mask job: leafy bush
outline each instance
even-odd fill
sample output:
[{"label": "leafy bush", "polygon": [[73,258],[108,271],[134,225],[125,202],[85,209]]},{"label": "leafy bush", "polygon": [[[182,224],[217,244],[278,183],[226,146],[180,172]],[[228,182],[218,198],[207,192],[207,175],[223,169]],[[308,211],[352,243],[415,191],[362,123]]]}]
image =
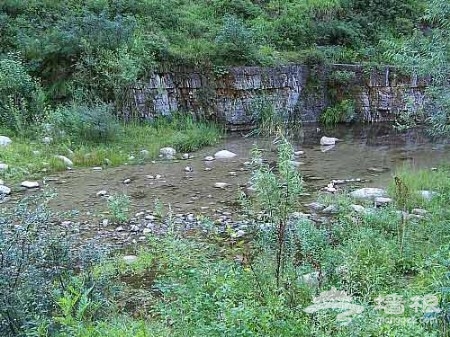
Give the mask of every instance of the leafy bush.
[{"label": "leafy bush", "polygon": [[96,142],[96,143],[112,141],[116,139],[121,131],[120,125],[115,117],[113,116],[111,107],[105,104],[97,104],[93,106],[72,104],[68,106],[58,108],[51,112],[46,121],[50,126],[55,138],[64,139],[66,138],[72,141],[91,142]]},{"label": "leafy bush", "polygon": [[89,248],[85,250],[80,247],[74,249],[78,243],[68,232],[66,228],[61,228],[51,220],[51,215],[47,210],[42,200],[25,200],[21,202],[10,212],[3,210],[0,216],[0,283],[2,291],[0,291],[0,334],[5,337],[21,336],[27,331],[32,331],[46,322],[55,328],[54,323],[50,323],[56,308],[55,298],[59,298],[69,291],[73,277],[80,271],[86,272],[83,276],[84,282],[79,290],[84,292],[90,289],[86,295],[90,301],[99,301],[101,297],[98,287],[102,287],[101,281],[95,284],[89,270],[93,263],[99,261],[102,255],[103,250]]},{"label": "leafy bush", "polygon": [[329,126],[330,125],[335,125],[339,123],[346,122],[351,122],[355,117],[355,108],[353,100],[344,99],[332,107],[328,107],[324,110],[320,116],[320,122],[325,125]]},{"label": "leafy bush", "polygon": [[22,60],[16,55],[11,54],[6,56],[0,56],[0,126],[6,127],[12,131],[19,134],[24,134],[29,126],[35,126],[43,116],[44,108],[44,96],[39,85],[27,72]]},{"label": "leafy bush", "polygon": [[126,222],[129,217],[131,200],[129,196],[125,194],[116,194],[118,195],[113,195],[108,198],[108,208],[114,220],[120,223]]}]

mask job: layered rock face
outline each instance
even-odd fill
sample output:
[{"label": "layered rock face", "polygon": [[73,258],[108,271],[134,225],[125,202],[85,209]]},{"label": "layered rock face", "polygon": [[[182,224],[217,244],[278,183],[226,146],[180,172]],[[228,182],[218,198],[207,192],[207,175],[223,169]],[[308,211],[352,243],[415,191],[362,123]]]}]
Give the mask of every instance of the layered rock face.
[{"label": "layered rock face", "polygon": [[406,109],[418,110],[423,107],[426,82],[413,77],[401,76],[389,67],[377,70],[368,70],[356,65],[341,65],[309,67],[305,65],[288,65],[276,67],[240,67],[204,69],[187,69],[181,68],[170,71],[155,72],[132,89],[124,111],[124,118],[152,119],[157,116],[186,111],[225,123],[230,130],[245,129],[252,125],[258,114],[274,112],[289,121],[315,122],[326,108],[345,98],[354,101],[356,120],[369,122],[392,121],[398,113]]}]

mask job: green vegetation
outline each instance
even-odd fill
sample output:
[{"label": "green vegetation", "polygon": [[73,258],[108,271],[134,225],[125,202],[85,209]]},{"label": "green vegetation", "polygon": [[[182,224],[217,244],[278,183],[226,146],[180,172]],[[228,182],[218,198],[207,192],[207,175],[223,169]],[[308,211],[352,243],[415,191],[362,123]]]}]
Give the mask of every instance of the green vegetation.
[{"label": "green vegetation", "polygon": [[[405,169],[398,171],[389,189],[394,202],[388,207],[374,208],[369,200],[363,213],[350,208],[353,201],[344,194],[324,197],[322,201],[339,205],[339,213],[327,224],[315,223],[296,211],[301,200],[302,181],[291,161],[293,153],[290,144],[280,135],[278,172],[271,171],[261,160],[259,150],[254,152],[252,181],[256,196],[247,200],[250,237],[219,237],[199,231],[187,237],[175,229],[160,237],[152,236],[136,253],[137,259],[131,262],[118,257],[106,258],[96,249],[69,249],[77,244],[70,236],[61,241],[60,232],[51,229],[50,215],[43,206],[31,207],[24,203],[10,214],[2,214],[0,232],[5,239],[0,247],[3,263],[0,269],[0,282],[15,291],[1,293],[0,328],[3,336],[278,336],[409,336],[448,336],[449,288],[449,213],[450,187],[448,167],[415,172]],[[321,310],[313,314],[305,312],[317,295],[334,287],[352,296],[352,303],[365,309],[349,321],[339,321],[336,310]],[[382,297],[396,293],[404,302],[390,308],[404,308],[397,316],[375,307]],[[428,307],[411,307],[414,298],[432,294]],[[425,199],[419,190],[434,192]],[[423,314],[433,305],[440,310]]]},{"label": "green vegetation", "polygon": [[[57,171],[65,170],[68,165],[54,156],[59,155],[64,155],[72,161],[75,167],[116,166],[126,163],[141,163],[148,162],[158,156],[160,147],[170,146],[181,152],[189,152],[197,150],[202,147],[216,143],[222,134],[218,126],[205,122],[196,122],[190,117],[176,116],[170,119],[162,117],[153,123],[141,124],[123,124],[116,121],[111,115],[107,115],[103,109],[93,110],[75,110],[72,106],[69,111],[64,108],[59,108],[49,120],[54,124],[46,123],[49,132],[37,130],[22,137],[13,137],[13,142],[7,147],[0,149],[0,162],[9,163],[9,168],[1,173],[1,177],[10,180],[18,180],[24,178],[37,177]],[[42,141],[44,136],[53,138],[48,145]],[[91,114],[99,110],[100,116]],[[98,121],[91,124],[91,120]]]}]

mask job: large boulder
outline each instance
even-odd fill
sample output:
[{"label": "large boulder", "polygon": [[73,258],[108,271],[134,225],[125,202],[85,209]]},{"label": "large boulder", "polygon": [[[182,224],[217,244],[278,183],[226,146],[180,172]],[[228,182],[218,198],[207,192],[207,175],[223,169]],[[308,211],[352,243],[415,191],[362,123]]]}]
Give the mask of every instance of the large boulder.
[{"label": "large boulder", "polygon": [[365,187],[367,188],[361,188],[354,191],[350,193],[350,196],[356,199],[370,200],[374,200],[375,198],[382,197],[387,197],[387,191],[383,189],[379,188],[371,188]]},{"label": "large boulder", "polygon": [[223,150],[216,152],[214,156],[217,159],[228,159],[232,158],[236,156],[236,154],[230,151],[226,150]]},{"label": "large boulder", "polygon": [[0,185],[0,196],[1,194],[8,195],[11,193],[11,189],[8,187],[4,185]]},{"label": "large boulder", "polygon": [[11,145],[9,144],[13,141],[8,137],[4,136],[0,136],[0,146],[6,146]]},{"label": "large boulder", "polygon": [[174,159],[176,154],[176,150],[174,148],[170,147],[165,147],[160,149],[160,156],[164,159],[170,160]]},{"label": "large boulder", "polygon": [[325,146],[335,145],[336,142],[340,140],[339,139],[334,137],[329,137],[323,136],[320,140],[320,145]]},{"label": "large boulder", "polygon": [[66,166],[71,167],[73,166],[73,162],[68,158],[62,155],[57,155],[54,157],[62,161],[63,161],[63,162]]}]

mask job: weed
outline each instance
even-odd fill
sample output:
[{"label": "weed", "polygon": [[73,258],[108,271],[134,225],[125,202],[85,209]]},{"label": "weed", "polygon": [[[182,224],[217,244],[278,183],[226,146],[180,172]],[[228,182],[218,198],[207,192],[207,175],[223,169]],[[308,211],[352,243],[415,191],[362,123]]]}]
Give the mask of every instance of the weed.
[{"label": "weed", "polygon": [[128,195],[124,194],[117,194],[109,197],[107,203],[109,211],[112,216],[113,220],[119,222],[117,223],[122,223],[126,222],[129,218],[131,199]]}]

